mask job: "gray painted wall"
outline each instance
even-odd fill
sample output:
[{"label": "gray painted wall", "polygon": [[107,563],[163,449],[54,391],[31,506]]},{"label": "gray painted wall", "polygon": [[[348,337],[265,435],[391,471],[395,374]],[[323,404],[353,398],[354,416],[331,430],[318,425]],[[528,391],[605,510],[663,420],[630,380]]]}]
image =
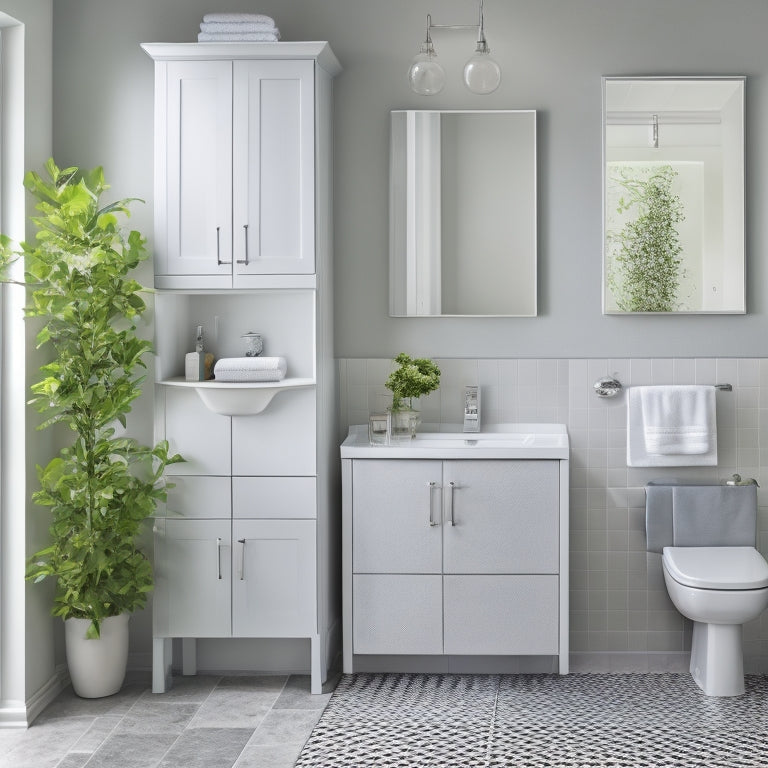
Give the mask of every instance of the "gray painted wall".
[{"label": "gray painted wall", "polygon": [[[345,70],[336,82],[336,352],[339,357],[392,356],[402,349],[433,356],[747,356],[768,354],[768,336],[765,332],[768,226],[761,213],[767,204],[768,158],[764,126],[768,123],[768,51],[764,43],[768,6],[761,0],[491,0],[486,3],[487,38],[504,72],[500,89],[486,98],[468,93],[460,80],[461,69],[473,46],[471,33],[436,32],[435,43],[448,74],[448,85],[438,97],[417,97],[407,87],[406,70],[422,36],[427,10],[435,23],[467,23],[475,19],[476,3],[469,0],[259,0],[258,9],[274,16],[286,40],[329,39]],[[747,76],[747,189],[748,315],[719,317],[604,317],[601,313],[601,74],[743,74]],[[539,317],[530,319],[390,319],[387,315],[387,263],[388,113],[392,108],[533,108],[539,110]],[[213,10],[254,10],[251,0],[57,0],[55,4],[54,99],[55,151],[60,163],[103,164],[117,195],[140,195],[149,203],[133,221],[151,232],[152,164],[152,62],[137,48],[140,41],[194,41],[202,13]]]}]

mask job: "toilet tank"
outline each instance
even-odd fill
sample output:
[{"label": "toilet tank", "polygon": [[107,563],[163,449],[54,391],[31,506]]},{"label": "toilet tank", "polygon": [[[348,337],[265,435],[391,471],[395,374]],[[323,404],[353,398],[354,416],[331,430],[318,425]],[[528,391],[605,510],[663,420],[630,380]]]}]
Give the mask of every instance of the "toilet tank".
[{"label": "toilet tank", "polygon": [[754,484],[741,486],[718,484],[707,484],[661,480],[649,482],[646,486],[646,520],[647,550],[660,553],[665,546],[756,546],[757,488]]}]

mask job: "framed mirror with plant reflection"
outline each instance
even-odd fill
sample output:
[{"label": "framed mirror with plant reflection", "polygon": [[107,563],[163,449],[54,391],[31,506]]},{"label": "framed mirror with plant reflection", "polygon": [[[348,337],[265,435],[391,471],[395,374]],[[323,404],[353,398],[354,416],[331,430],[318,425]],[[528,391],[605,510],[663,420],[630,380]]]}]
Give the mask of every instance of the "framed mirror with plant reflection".
[{"label": "framed mirror with plant reflection", "polygon": [[603,309],[606,314],[636,313],[745,313],[744,183],[744,78],[604,77],[603,86]]}]

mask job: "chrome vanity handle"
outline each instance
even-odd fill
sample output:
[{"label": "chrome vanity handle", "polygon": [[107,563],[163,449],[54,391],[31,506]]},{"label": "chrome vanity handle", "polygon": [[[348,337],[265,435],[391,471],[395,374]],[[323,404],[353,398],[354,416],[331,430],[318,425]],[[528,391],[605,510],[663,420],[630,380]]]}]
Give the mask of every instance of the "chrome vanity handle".
[{"label": "chrome vanity handle", "polygon": [[244,538],[237,541],[242,545],[241,556],[241,563],[239,579],[242,581],[244,580],[244,573],[245,551],[245,547],[246,539]]},{"label": "chrome vanity handle", "polygon": [[220,228],[218,225],[216,228],[216,238],[217,260],[217,265],[221,266],[222,265],[231,264],[231,261],[222,261],[220,257]]},{"label": "chrome vanity handle", "polygon": [[249,264],[248,247],[248,224],[243,224],[244,234],[245,256],[245,259],[242,260],[238,259],[237,262],[239,264],[243,264],[247,266]]},{"label": "chrome vanity handle", "polygon": [[433,492],[436,487],[436,483],[432,480],[429,484],[429,524],[431,528],[439,524],[433,519]]},{"label": "chrome vanity handle", "polygon": [[220,580],[222,579],[221,564],[221,560],[222,538],[218,536],[216,541],[217,545],[217,579]]},{"label": "chrome vanity handle", "polygon": [[454,516],[454,498],[455,484],[452,480],[449,484],[448,506],[449,514],[448,525],[453,526],[455,525]]}]

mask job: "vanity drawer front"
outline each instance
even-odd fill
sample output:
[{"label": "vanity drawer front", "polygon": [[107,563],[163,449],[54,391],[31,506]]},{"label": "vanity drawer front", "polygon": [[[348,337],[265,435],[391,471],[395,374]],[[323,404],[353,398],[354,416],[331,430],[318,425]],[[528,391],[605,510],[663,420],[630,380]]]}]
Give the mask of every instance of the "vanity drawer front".
[{"label": "vanity drawer front", "polygon": [[175,486],[168,490],[166,509],[168,518],[216,519],[223,518],[229,519],[231,515],[231,487],[230,478],[218,476],[185,476],[169,476],[167,480]]},{"label": "vanity drawer front", "polygon": [[353,583],[353,654],[443,654],[442,619],[442,577],[438,575],[354,575]]},{"label": "vanity drawer front", "polygon": [[459,576],[445,575],[444,580],[444,653],[451,654],[526,655],[558,653],[559,607],[558,602],[559,580],[555,575]]},{"label": "vanity drawer front", "polygon": [[232,511],[234,518],[267,519],[314,519],[316,515],[316,479],[312,477],[233,477],[232,482]]}]

